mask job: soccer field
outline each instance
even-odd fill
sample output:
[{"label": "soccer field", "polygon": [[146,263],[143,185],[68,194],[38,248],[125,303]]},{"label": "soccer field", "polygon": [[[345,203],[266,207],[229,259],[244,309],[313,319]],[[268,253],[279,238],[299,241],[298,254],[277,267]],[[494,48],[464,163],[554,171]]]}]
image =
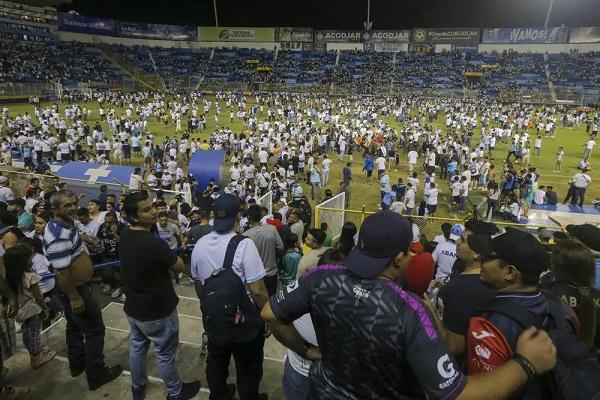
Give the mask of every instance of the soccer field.
[{"label": "soccer field", "polygon": [[[569,178],[577,172],[576,165],[580,161],[584,148],[584,144],[589,137],[585,131],[585,125],[573,128],[557,127],[555,139],[543,138],[541,157],[531,155],[530,164],[535,167],[541,176],[539,184],[554,186],[561,202],[567,191]],[[379,207],[379,188],[375,178],[370,186],[366,182],[366,178],[362,171],[363,160],[360,154],[355,153],[353,164],[353,181],[351,185],[352,192],[349,208],[360,210],[364,204],[366,211],[376,211]],[[337,161],[337,155],[332,154],[330,158],[335,161],[332,167],[328,186],[322,189],[322,197],[326,188],[331,189],[335,195],[338,191],[345,162]],[[590,173],[593,182],[588,189],[586,196],[586,205],[594,198],[600,196],[600,188],[596,182],[600,177],[594,169],[600,158],[597,148],[590,159],[592,168]],[[166,125],[157,123],[152,117],[148,124],[148,129],[159,140],[166,136],[176,136],[174,123]],[[441,193],[437,216],[454,216],[448,206],[448,184],[437,182]],[[221,102],[222,113],[219,126],[229,127],[235,132],[241,132],[246,129],[236,117],[231,125],[225,103]],[[207,117],[207,129],[191,135],[195,138],[208,139],[216,127],[214,118],[215,110],[213,105]],[[389,171],[392,183],[401,177],[406,181],[408,170],[406,154],[401,154],[399,170]],[[494,164],[499,172],[507,153],[507,144],[498,143],[494,155]],[[33,115],[33,105],[16,103],[7,105],[11,117],[26,111]],[[561,172],[554,172],[555,154],[559,146],[563,146],[565,155]],[[92,118],[88,123],[91,127],[99,120],[98,103],[91,102],[84,105],[92,111]],[[391,117],[384,118],[387,124],[397,129],[403,126]],[[441,127],[445,133],[444,118],[441,116],[432,124],[434,128]],[[476,129],[473,144],[479,140],[480,128]],[[474,200],[482,197],[472,190],[470,197]],[[310,196],[310,186],[304,185],[305,193]],[[248,106],[254,105],[254,99],[248,96]],[[100,122],[106,132],[110,132],[106,123]],[[536,132],[533,128],[530,133],[532,143]],[[183,118],[182,127],[187,127],[187,118]],[[116,115],[120,115],[123,110],[116,107]],[[259,120],[266,117],[266,107],[263,115],[259,115]],[[134,163],[141,164],[141,159],[134,159]],[[423,195],[418,191],[417,200]],[[416,169],[422,175],[422,167]],[[410,110],[414,116],[416,110]],[[64,104],[60,104],[61,112]],[[519,169],[519,163],[514,168]],[[215,102],[214,98],[208,100]]]}]

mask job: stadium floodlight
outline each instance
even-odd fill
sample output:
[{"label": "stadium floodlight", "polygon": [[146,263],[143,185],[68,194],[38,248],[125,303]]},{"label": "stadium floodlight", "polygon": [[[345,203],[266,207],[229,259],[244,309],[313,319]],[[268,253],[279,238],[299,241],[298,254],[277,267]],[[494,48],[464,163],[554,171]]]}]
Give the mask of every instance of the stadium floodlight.
[{"label": "stadium floodlight", "polygon": [[555,0],[550,0],[550,2],[549,6],[545,23],[544,27],[547,28],[548,26],[549,21],[550,17],[553,7],[553,5]]},{"label": "stadium floodlight", "polygon": [[367,18],[365,22],[363,24],[364,29],[368,31],[369,30],[371,30],[373,23],[370,19],[370,10],[371,0],[367,0]]},{"label": "stadium floodlight", "polygon": [[215,26],[218,27],[219,27],[218,19],[217,4],[216,0],[213,0],[214,13],[215,21]]}]

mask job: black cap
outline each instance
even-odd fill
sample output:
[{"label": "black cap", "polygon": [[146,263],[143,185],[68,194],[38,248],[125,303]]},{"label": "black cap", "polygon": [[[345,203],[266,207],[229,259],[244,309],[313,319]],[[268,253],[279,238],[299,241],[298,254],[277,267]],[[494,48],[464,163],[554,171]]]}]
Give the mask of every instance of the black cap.
[{"label": "black cap", "polygon": [[474,235],[470,235],[467,240],[469,247],[483,258],[498,258],[518,269],[522,275],[537,279],[550,265],[550,256],[542,244],[532,235],[524,231],[510,227],[508,227],[499,233],[491,236]]},{"label": "black cap", "polygon": [[581,242],[590,249],[594,251],[600,251],[600,228],[590,224],[583,224],[581,225],[567,225],[566,228],[567,232],[574,238]]},{"label": "black cap", "polygon": [[18,205],[22,208],[25,208],[26,203],[24,199],[22,198],[15,198],[11,200],[8,200],[7,202],[10,206],[11,204]]},{"label": "black cap", "polygon": [[240,211],[240,200],[235,196],[231,194],[223,194],[216,199],[214,205],[214,227],[216,231],[221,233],[230,231],[235,224],[237,215]]},{"label": "black cap", "polygon": [[407,250],[412,240],[412,230],[411,223],[404,217],[397,213],[387,210],[372,215],[366,218],[360,228],[358,242],[346,259],[346,267],[355,274],[362,278],[372,278],[378,275],[389,263],[389,262],[401,252]]}]

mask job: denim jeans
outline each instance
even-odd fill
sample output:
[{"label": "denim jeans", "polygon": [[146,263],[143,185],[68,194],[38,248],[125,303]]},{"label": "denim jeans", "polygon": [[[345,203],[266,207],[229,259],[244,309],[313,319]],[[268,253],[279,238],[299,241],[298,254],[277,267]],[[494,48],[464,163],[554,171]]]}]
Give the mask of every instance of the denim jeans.
[{"label": "denim jeans", "polygon": [[170,396],[176,396],[181,392],[182,384],[176,366],[176,354],[179,342],[179,323],[177,311],[175,309],[170,315],[162,319],[149,321],[140,321],[128,316],[131,329],[130,336],[131,345],[130,352],[130,364],[133,389],[138,390],[144,389],[147,384],[147,353],[151,342],[154,346],[157,367]]},{"label": "denim jeans", "polygon": [[287,400],[308,400],[309,384],[308,378],[293,369],[288,359],[286,359],[282,381],[282,386],[284,394]]},{"label": "denim jeans", "polygon": [[57,287],[57,295],[64,309],[66,321],[66,336],[67,354],[71,371],[76,371],[84,366],[88,382],[92,382],[98,379],[105,367],[103,350],[104,346],[105,327],[103,322],[101,310],[95,298],[93,297],[90,284],[86,283],[76,288],[84,302],[86,310],[81,314],[72,314],[69,298]]}]

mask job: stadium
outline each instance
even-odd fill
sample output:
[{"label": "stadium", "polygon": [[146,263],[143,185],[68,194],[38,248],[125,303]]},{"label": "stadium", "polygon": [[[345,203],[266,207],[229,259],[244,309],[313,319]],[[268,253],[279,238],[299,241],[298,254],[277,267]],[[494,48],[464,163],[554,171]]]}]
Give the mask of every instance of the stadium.
[{"label": "stadium", "polygon": [[[144,2],[143,1],[0,1],[0,248],[2,252],[0,346],[4,368],[0,377],[0,399],[218,399],[515,398],[546,398],[558,390],[565,399],[597,398],[600,367],[596,361],[584,371],[592,378],[583,383],[569,375],[568,382],[580,392],[541,383],[542,372],[559,378],[565,351],[551,334],[525,338],[524,328],[505,328],[523,321],[521,307],[558,320],[550,293],[564,303],[575,328],[568,336],[597,361],[600,351],[600,198],[597,139],[600,116],[600,8],[598,0],[471,1],[310,1],[294,6],[271,1]],[[526,293],[532,302],[501,308],[493,293]],[[231,301],[236,312],[215,329],[216,309]],[[235,336],[255,322],[265,331],[250,341]],[[233,300],[237,280],[223,275],[228,269],[241,278],[242,299]],[[207,289],[226,300],[218,304],[206,297]],[[485,332],[503,338],[503,343],[486,342]],[[223,294],[218,279],[233,279]],[[534,296],[547,296],[547,303],[532,305]],[[554,334],[558,328],[540,324],[537,328]]]}]

